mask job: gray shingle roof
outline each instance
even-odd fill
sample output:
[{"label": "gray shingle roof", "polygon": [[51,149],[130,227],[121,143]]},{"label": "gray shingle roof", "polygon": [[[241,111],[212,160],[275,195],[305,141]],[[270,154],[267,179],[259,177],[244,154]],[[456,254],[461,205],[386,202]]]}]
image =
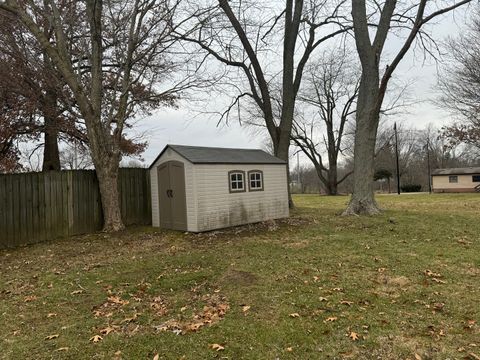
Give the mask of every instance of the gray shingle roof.
[{"label": "gray shingle roof", "polygon": [[195,164],[286,164],[286,162],[259,149],[239,149],[227,148],[174,145],[168,144],[155,160],[152,165],[157,161],[167,148],[170,148],[175,151],[189,161]]},{"label": "gray shingle roof", "polygon": [[473,174],[480,174],[480,167],[469,167],[465,168],[455,168],[441,169],[437,169],[432,171],[432,175],[452,175]]}]

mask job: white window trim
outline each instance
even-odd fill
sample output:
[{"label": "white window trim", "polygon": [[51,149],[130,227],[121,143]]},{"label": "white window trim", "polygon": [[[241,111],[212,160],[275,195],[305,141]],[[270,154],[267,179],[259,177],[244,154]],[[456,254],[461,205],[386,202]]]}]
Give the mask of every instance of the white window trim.
[{"label": "white window trim", "polygon": [[[230,193],[236,193],[245,192],[246,190],[246,185],[245,183],[246,179],[245,172],[241,170],[233,170],[228,172],[228,176],[229,190]],[[237,180],[232,181],[232,175],[239,175],[243,176],[241,181],[237,179]],[[235,189],[232,188],[232,184],[233,182],[237,183],[237,188]],[[238,184],[242,183],[242,188],[238,188]]]},{"label": "white window trim", "polygon": [[[250,170],[252,171],[248,171],[248,183],[249,191],[264,191],[264,180],[263,171],[259,170]],[[259,174],[260,176],[260,187],[252,187],[251,184],[252,178],[251,180],[251,175],[253,175],[254,174]],[[253,181],[257,182],[258,180],[256,179]]]}]

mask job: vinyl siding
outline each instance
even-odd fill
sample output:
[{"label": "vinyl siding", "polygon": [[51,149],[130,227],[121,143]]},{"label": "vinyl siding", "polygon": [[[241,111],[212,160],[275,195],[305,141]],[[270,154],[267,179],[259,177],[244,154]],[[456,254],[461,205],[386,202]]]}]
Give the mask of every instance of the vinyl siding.
[{"label": "vinyl siding", "polygon": [[480,183],[476,182],[472,182],[472,177],[476,174],[470,174],[466,175],[451,175],[454,176],[458,176],[458,183],[449,183],[449,175],[436,175],[432,176],[432,184],[433,190],[437,192],[448,191],[469,191],[467,190],[475,191],[475,186],[480,185]]},{"label": "vinyl siding", "polygon": [[[289,217],[286,171],[285,165],[237,165],[233,164],[221,165],[198,164],[194,166],[194,170],[197,212],[197,231],[204,231],[279,218]],[[249,170],[263,170],[264,191],[248,191],[248,183],[245,184],[247,191],[238,193],[230,193],[228,173],[233,170],[243,170],[247,176]]]},{"label": "vinyl siding", "polygon": [[155,228],[160,226],[160,218],[158,202],[158,190],[157,167],[164,162],[175,160],[184,163],[185,169],[186,204],[187,206],[187,223],[189,231],[197,231],[197,219],[195,189],[194,191],[195,183],[194,165],[188,161],[171,149],[167,149],[165,153],[157,160],[150,170],[151,180],[152,211],[152,224]]}]

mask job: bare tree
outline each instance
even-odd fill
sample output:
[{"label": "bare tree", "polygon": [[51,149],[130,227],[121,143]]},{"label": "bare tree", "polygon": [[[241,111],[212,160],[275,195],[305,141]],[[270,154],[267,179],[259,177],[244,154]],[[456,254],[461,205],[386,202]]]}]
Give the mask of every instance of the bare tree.
[{"label": "bare tree", "polygon": [[[85,124],[89,146],[99,181],[104,217],[104,231],[116,231],[124,228],[121,218],[117,180],[119,163],[122,155],[121,145],[124,140],[124,131],[128,124],[128,120],[140,112],[146,112],[160,105],[173,105],[176,99],[175,91],[159,91],[157,85],[172,72],[171,63],[165,59],[165,52],[171,44],[170,34],[172,18],[178,3],[167,0],[148,0],[116,1],[88,0],[84,2],[47,0],[40,3],[33,0],[27,1],[6,0],[0,2],[0,8],[16,16],[36,39],[66,83],[67,89],[75,100],[75,105]],[[48,14],[53,40],[46,36],[37,16],[38,12]]]},{"label": "bare tree", "polygon": [[88,147],[84,143],[80,142],[68,142],[60,151],[60,157],[61,165],[63,169],[74,170],[89,169],[93,168],[93,162],[89,152]]},{"label": "bare tree", "polygon": [[[238,93],[220,117],[227,119],[233,110],[240,107],[241,102],[252,104],[257,111],[253,113],[261,119],[272,141],[274,155],[288,162],[295,106],[305,67],[315,49],[329,40],[350,30],[351,26],[342,14],[346,1],[325,2],[297,0],[287,0],[280,8],[273,5],[260,4],[252,1],[237,1],[217,0],[214,5],[197,8],[195,12],[187,17],[186,23],[193,20],[197,25],[192,30],[185,32],[178,32],[180,38],[187,42],[195,44],[206,53],[207,58],[213,58],[226,68],[225,82]],[[277,57],[282,59],[280,69],[273,69],[272,59]],[[290,206],[294,205],[290,196]]]},{"label": "bare tree", "polygon": [[[326,53],[313,65],[309,67],[306,73],[304,86],[299,98],[304,104],[312,106],[315,110],[314,116],[310,117],[306,114],[295,117],[292,134],[292,140],[312,162],[319,178],[325,188],[328,195],[338,195],[338,186],[353,172],[349,172],[338,178],[338,167],[339,155],[343,153],[345,131],[347,122],[354,114],[355,102],[357,97],[359,80],[356,74],[357,66],[347,54],[345,48]],[[324,155],[328,158],[325,162]]]},{"label": "bare tree", "polygon": [[461,121],[443,128],[443,136],[449,141],[449,146],[454,147],[462,143],[471,145],[480,150],[480,30],[480,12],[478,11],[472,16],[472,21],[469,25],[466,31],[461,34],[458,38],[450,41],[447,46],[450,61],[439,78],[439,87],[443,95],[438,102],[445,109],[460,117]]},{"label": "bare tree", "polygon": [[[398,65],[404,57],[416,39],[422,44],[431,40],[431,35],[423,31],[424,25],[441,15],[451,11],[470,2],[472,0],[452,1],[444,1],[440,2],[425,0],[406,2],[397,2],[397,0],[386,0],[383,4],[373,1],[367,4],[367,0],[352,0],[352,12],[356,47],[362,66],[362,74],[357,105],[354,165],[354,189],[351,200],[344,214],[379,214],[379,209],[374,198],[373,183],[375,145],[380,113],[389,82]],[[399,50],[381,72],[382,55],[388,36],[398,30],[406,28],[407,36],[403,41]]]}]

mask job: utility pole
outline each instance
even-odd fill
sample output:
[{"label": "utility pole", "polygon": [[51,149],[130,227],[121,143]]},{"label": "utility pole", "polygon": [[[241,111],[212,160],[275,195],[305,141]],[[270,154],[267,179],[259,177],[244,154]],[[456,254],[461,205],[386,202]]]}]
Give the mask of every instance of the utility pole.
[{"label": "utility pole", "polygon": [[394,123],[395,143],[396,163],[396,167],[397,187],[397,193],[399,194],[401,193],[400,188],[400,180],[399,161],[398,144],[398,140],[397,127],[396,122]]},{"label": "utility pole", "polygon": [[303,188],[300,182],[301,181],[300,176],[300,169],[299,156],[299,152],[297,152],[297,183],[300,188],[299,192],[302,193],[303,193],[302,188]]},{"label": "utility pole", "polygon": [[426,151],[427,149],[427,162],[428,180],[429,192],[431,195],[432,189],[431,178],[431,174],[430,157],[429,142],[429,138],[427,138]]}]

